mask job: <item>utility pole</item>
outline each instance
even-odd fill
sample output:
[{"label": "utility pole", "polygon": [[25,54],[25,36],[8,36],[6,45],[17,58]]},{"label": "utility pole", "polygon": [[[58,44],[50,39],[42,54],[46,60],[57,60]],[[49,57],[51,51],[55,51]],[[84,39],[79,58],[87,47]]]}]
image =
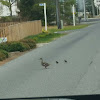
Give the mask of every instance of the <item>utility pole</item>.
[{"label": "utility pole", "polygon": [[84,12],[84,21],[86,21],[86,7],[85,0],[83,0]]},{"label": "utility pole", "polygon": [[39,6],[44,6],[44,13],[45,25],[45,31],[47,31],[47,20],[46,7],[46,3],[40,3]]},{"label": "utility pole", "polygon": [[74,4],[72,8],[73,10],[73,26],[75,26],[75,8]]},{"label": "utility pole", "polygon": [[99,15],[98,6],[97,7],[97,15]]},{"label": "utility pole", "polygon": [[60,13],[59,6],[59,2],[60,1],[56,0],[56,10],[57,22],[58,29],[61,29],[60,20]]},{"label": "utility pole", "polygon": [[95,10],[94,5],[94,0],[91,0],[92,9],[93,17],[95,17],[95,11],[94,8]]},{"label": "utility pole", "polygon": [[[79,15],[79,10],[78,5],[78,1],[76,0],[76,11],[78,14]],[[79,17],[80,16],[78,16],[78,17]]]},{"label": "utility pole", "polygon": [[46,8],[46,3],[44,3],[44,11],[45,23],[45,29],[47,32],[47,19]]}]

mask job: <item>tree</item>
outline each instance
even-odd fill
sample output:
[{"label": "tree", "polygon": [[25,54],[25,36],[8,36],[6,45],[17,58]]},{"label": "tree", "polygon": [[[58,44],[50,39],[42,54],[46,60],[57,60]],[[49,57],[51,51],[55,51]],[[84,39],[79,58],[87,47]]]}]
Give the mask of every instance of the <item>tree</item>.
[{"label": "tree", "polygon": [[1,4],[0,5],[0,14],[1,16],[3,12],[3,8]]},{"label": "tree", "polygon": [[39,3],[46,3],[47,8],[46,6],[47,10],[47,21],[49,25],[51,22],[56,20],[56,15],[55,4],[54,0],[38,0],[37,2],[36,0],[34,7],[33,5],[32,11],[34,14],[33,13],[32,17],[35,21],[36,19],[40,20],[41,19],[43,23],[42,24],[44,23],[44,7],[39,6]]},{"label": "tree", "polygon": [[19,4],[18,2],[18,7],[20,11],[20,16],[25,20],[29,20],[30,19],[32,14],[34,14],[32,12],[32,8],[34,4],[34,1],[36,0],[20,0]]},{"label": "tree", "polygon": [[94,4],[94,0],[86,0],[86,10],[92,14],[94,18],[95,14],[95,9]]},{"label": "tree", "polygon": [[39,6],[39,3],[46,3],[47,7],[47,18],[49,25],[50,23],[50,22],[54,21],[56,17],[55,14],[55,0],[26,0],[28,1],[24,0],[20,0],[19,6],[18,6],[20,10],[20,13],[21,17],[25,19],[26,20],[42,20],[43,24],[44,22],[44,9],[43,11],[44,8]]},{"label": "tree", "polygon": [[[20,11],[20,15],[22,19],[27,20],[31,20],[29,21],[34,20],[42,20],[43,24],[44,22],[44,7],[39,6],[39,3],[46,3],[47,7],[47,18],[48,24],[52,24],[51,23],[56,21],[56,0],[20,0],[19,4],[18,5]],[[61,5],[60,7],[61,3],[60,1],[59,4],[61,12],[61,18],[65,18],[63,19],[67,21],[67,23],[70,23],[72,19],[71,20],[72,14],[71,9],[71,5],[75,4],[75,0],[60,0],[65,2],[64,3],[65,10],[64,14],[63,13]],[[64,16],[62,16],[63,14]]]},{"label": "tree", "polygon": [[9,8],[10,14],[11,17],[12,15],[12,5],[18,0],[0,0],[1,3]]},{"label": "tree", "polygon": [[[66,0],[64,3],[60,4],[60,6],[61,18],[65,21],[63,22],[67,22],[67,24],[71,24],[72,22],[72,5],[75,4],[75,0]],[[63,6],[62,7],[62,5],[63,5]]]}]

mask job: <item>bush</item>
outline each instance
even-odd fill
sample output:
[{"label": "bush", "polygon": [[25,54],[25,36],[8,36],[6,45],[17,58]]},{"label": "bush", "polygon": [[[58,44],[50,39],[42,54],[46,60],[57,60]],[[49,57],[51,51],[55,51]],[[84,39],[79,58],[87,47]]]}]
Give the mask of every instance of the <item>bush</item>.
[{"label": "bush", "polygon": [[11,52],[18,51],[22,52],[30,49],[30,47],[28,46],[29,45],[21,42],[17,42],[15,41],[13,42],[8,42],[0,44],[0,49],[6,50],[7,52]]},{"label": "bush", "polygon": [[14,16],[4,16],[6,17],[1,17],[0,22],[19,22],[20,20],[18,17]]},{"label": "bush", "polygon": [[24,51],[29,50],[31,49],[29,45],[26,43],[20,42],[22,43],[24,47]]},{"label": "bush", "polygon": [[11,43],[7,42],[5,43],[1,43],[0,45],[0,49],[2,49],[6,51],[9,51],[9,44]]},{"label": "bush", "polygon": [[7,53],[5,50],[0,49],[0,61],[1,61],[9,57],[8,51]]},{"label": "bush", "polygon": [[1,43],[0,46],[0,61],[1,61],[9,57],[8,52],[13,52],[18,51],[22,52],[28,50],[29,50],[36,47],[36,42],[34,40],[30,39],[22,39],[24,40],[10,42]]},{"label": "bush", "polygon": [[10,42],[9,46],[9,50],[7,51],[11,52],[18,51],[22,52],[26,50],[26,47],[23,43],[19,42]]},{"label": "bush", "polygon": [[3,22],[11,22],[12,20],[12,18],[8,16],[4,17],[1,17],[0,21]]},{"label": "bush", "polygon": [[42,33],[48,33],[48,31],[46,31],[43,29],[42,28]]},{"label": "bush", "polygon": [[20,40],[21,42],[27,44],[31,49],[36,48],[36,42],[32,39],[24,39]]},{"label": "bush", "polygon": [[10,57],[9,56],[8,52],[4,50],[0,49],[0,51],[6,55],[6,58]]},{"label": "bush", "polygon": [[18,51],[22,52],[28,50],[29,50],[36,47],[36,42],[34,40],[30,39],[24,39],[18,42],[16,41],[3,43],[0,44],[0,49],[2,49],[8,52],[13,52]]},{"label": "bush", "polygon": [[33,37],[33,39],[36,43],[38,41],[38,37]]}]

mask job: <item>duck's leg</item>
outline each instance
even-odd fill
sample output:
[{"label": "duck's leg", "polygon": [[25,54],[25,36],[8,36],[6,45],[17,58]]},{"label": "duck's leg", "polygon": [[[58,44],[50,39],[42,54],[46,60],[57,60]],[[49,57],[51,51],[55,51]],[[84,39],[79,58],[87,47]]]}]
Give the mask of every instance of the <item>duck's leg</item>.
[{"label": "duck's leg", "polygon": [[47,67],[44,68],[47,69]]}]

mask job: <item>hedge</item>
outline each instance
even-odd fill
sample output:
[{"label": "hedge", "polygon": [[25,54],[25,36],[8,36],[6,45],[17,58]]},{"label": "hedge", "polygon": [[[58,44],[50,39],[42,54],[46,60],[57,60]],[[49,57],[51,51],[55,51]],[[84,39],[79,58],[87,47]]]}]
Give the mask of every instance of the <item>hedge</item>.
[{"label": "hedge", "polygon": [[8,52],[13,52],[18,51],[23,52],[27,50],[31,50],[30,49],[36,48],[36,42],[34,40],[30,39],[23,39],[19,41],[8,42],[2,43],[0,45],[0,61],[1,61],[9,57]]},{"label": "hedge", "polygon": [[22,52],[30,49],[30,48],[27,44],[19,42],[8,42],[0,44],[0,49],[2,49],[8,52],[13,52],[18,51]]},{"label": "hedge", "polygon": [[32,39],[23,39],[19,41],[23,42],[21,43],[25,43],[28,44],[31,49],[36,48],[36,42]]},{"label": "hedge", "polygon": [[1,61],[9,57],[9,55],[7,51],[0,49],[0,61]]},{"label": "hedge", "polygon": [[0,49],[2,49],[8,52],[12,52],[19,51],[21,52],[35,48],[36,48],[36,42],[34,40],[30,39],[22,39],[24,40],[10,42],[2,43],[0,45]]}]

